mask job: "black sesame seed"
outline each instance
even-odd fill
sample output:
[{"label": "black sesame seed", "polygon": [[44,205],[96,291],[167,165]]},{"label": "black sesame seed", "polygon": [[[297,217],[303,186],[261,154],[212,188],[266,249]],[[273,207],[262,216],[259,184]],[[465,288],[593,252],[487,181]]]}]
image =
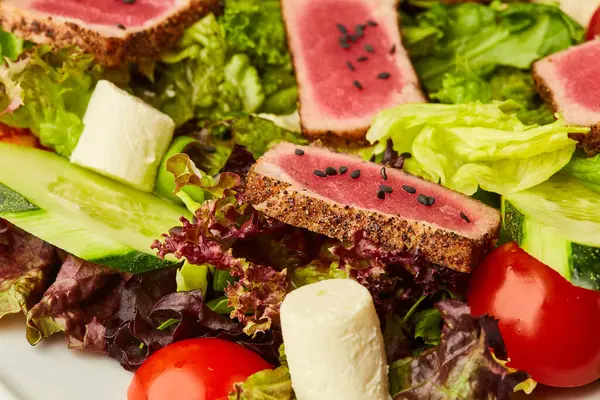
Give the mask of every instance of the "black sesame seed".
[{"label": "black sesame seed", "polygon": [[326,177],[327,175],[326,173],[320,170],[316,170],[312,173],[315,173],[313,174],[319,177]]},{"label": "black sesame seed", "polygon": [[377,77],[379,79],[389,79],[391,75],[389,72],[381,72],[383,73],[379,73]]},{"label": "black sesame seed", "polygon": [[427,206],[429,206],[429,200],[428,196],[421,194],[419,194],[417,198],[417,201],[421,204]]},{"label": "black sesame seed", "polygon": [[348,169],[349,168],[345,166],[341,166],[339,169],[339,174],[342,175],[346,173],[347,173]]},{"label": "black sesame seed", "polygon": [[363,86],[362,85],[359,81],[355,80],[354,82],[353,80],[353,84],[357,89],[362,90],[363,90]]},{"label": "black sesame seed", "polygon": [[389,179],[388,178],[387,174],[386,169],[385,167],[382,167],[380,171],[380,173],[381,177],[385,180]]},{"label": "black sesame seed", "polygon": [[400,156],[406,159],[408,159],[412,158],[412,154],[409,152],[402,152]]},{"label": "black sesame seed", "polygon": [[467,215],[463,212],[461,211],[460,213],[460,217],[465,221],[468,223],[471,223],[471,221]]},{"label": "black sesame seed", "polygon": [[351,174],[351,178],[355,179],[359,178],[361,174],[360,170],[354,170]]},{"label": "black sesame seed", "polygon": [[348,42],[348,36],[341,36],[339,39],[339,43],[340,47],[345,48],[343,49],[347,49],[351,46],[350,45]]},{"label": "black sesame seed", "polygon": [[355,69],[354,65],[349,61],[346,61],[346,64],[349,70],[350,69],[352,71],[356,70]]},{"label": "black sesame seed", "polygon": [[348,32],[347,28],[343,25],[342,24],[338,24],[336,25],[338,30],[343,34],[347,34]]},{"label": "black sesame seed", "polygon": [[368,44],[367,43],[364,47],[365,51],[370,52],[368,53],[373,53],[374,51],[374,49],[372,45]]},{"label": "black sesame seed", "polygon": [[402,189],[406,192],[410,194],[414,194],[416,193],[416,189],[414,187],[407,185],[402,185]]},{"label": "black sesame seed", "polygon": [[435,203],[435,198],[431,196],[429,197],[428,198],[428,204],[429,206],[433,206]]},{"label": "black sesame seed", "polygon": [[119,23],[118,25],[117,23],[117,27],[120,29],[125,30],[126,28],[124,25]]},{"label": "black sesame seed", "polygon": [[374,27],[378,26],[378,23],[377,22],[373,20],[369,20],[368,22],[367,20],[367,23],[369,26]]},{"label": "black sesame seed", "polygon": [[328,167],[325,169],[325,173],[329,176],[332,176],[337,175],[337,171],[336,168],[332,167]]},{"label": "black sesame seed", "polygon": [[388,194],[390,194],[394,191],[393,190],[390,186],[384,185],[380,185],[379,190],[380,190]]},{"label": "black sesame seed", "polygon": [[364,62],[368,60],[369,58],[366,56],[361,56],[357,58],[357,61],[360,62]]},{"label": "black sesame seed", "polygon": [[377,197],[382,200],[386,198],[385,197],[386,193],[382,190],[381,189],[377,191]]},{"label": "black sesame seed", "polygon": [[135,4],[135,1],[137,0],[122,0],[122,3],[125,4]]},{"label": "black sesame seed", "polygon": [[396,44],[395,44],[391,47],[390,52],[390,54],[395,54],[396,52]]},{"label": "black sesame seed", "polygon": [[296,155],[301,156],[305,154],[304,150],[300,149],[296,149],[295,152]]},{"label": "black sesame seed", "polygon": [[357,34],[353,34],[355,35],[349,35],[349,38],[352,43],[356,43],[360,38],[361,36]]}]

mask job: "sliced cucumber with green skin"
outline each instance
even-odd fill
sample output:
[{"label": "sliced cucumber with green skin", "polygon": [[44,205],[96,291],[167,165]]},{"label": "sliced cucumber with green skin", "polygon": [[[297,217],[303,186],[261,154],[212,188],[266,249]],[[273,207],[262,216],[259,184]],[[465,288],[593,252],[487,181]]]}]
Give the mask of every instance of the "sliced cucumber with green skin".
[{"label": "sliced cucumber with green skin", "polygon": [[173,227],[179,225],[180,216],[192,217],[183,207],[178,207],[151,194],[142,192],[72,164],[67,160],[55,154],[31,148],[0,143],[0,217],[61,249],[88,261],[105,265],[133,273],[138,273],[171,265],[175,260],[160,260],[150,247],[153,241]]},{"label": "sliced cucumber with green skin", "polygon": [[559,174],[542,184],[528,190],[504,196],[502,200],[502,211],[505,230],[524,250],[560,273],[576,285],[592,289],[600,290],[600,194],[590,189],[575,178]]}]

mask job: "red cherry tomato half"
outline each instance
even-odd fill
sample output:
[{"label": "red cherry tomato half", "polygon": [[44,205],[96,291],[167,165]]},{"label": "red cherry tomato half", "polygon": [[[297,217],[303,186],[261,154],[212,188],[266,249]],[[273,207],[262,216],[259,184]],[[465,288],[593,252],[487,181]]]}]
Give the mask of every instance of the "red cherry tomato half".
[{"label": "red cherry tomato half", "polygon": [[591,40],[600,35],[600,6],[594,13],[590,21],[587,32],[586,37],[587,40]]},{"label": "red cherry tomato half", "polygon": [[224,397],[233,390],[233,385],[238,382],[244,381],[251,375],[259,371],[272,368],[270,364],[251,351],[235,343],[219,339],[193,339],[174,343],[154,353],[137,371],[130,385],[128,392],[128,400],[215,400]]},{"label": "red cherry tomato half", "polygon": [[468,301],[474,315],[489,314],[499,319],[499,327],[505,342],[511,367],[528,372],[537,382],[556,387],[572,387],[584,385],[600,378],[600,292],[574,286],[555,271],[520,249],[516,243],[509,243],[498,248],[489,255],[481,266],[476,269],[471,278]]}]

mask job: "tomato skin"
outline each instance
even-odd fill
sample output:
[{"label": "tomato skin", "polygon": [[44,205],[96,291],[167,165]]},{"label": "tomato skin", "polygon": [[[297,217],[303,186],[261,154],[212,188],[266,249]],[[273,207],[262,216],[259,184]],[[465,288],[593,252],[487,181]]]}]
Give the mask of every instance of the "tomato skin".
[{"label": "tomato skin", "polygon": [[515,243],[508,243],[493,251],[471,277],[468,300],[473,315],[489,314],[499,319],[499,327],[505,342],[509,360],[508,366],[528,372],[537,382],[556,387],[572,387],[584,385],[600,379],[600,292],[574,286],[558,273],[528,254]]},{"label": "tomato skin", "polygon": [[251,351],[235,343],[219,339],[204,338],[187,340],[172,344],[154,353],[137,371],[130,385],[128,392],[128,400],[214,400],[225,397],[232,389],[235,382],[245,381],[247,377],[259,371],[272,368],[270,364]]},{"label": "tomato skin", "polygon": [[592,17],[588,26],[588,29],[586,33],[586,38],[587,40],[591,40],[595,39],[596,36],[600,35],[600,6],[594,13]]}]

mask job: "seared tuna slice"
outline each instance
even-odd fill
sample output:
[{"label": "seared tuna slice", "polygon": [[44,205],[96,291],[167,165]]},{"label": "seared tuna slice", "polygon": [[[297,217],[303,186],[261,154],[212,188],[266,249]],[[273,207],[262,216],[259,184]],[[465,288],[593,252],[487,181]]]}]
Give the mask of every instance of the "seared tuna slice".
[{"label": "seared tuna slice", "polygon": [[0,19],[3,29],[14,33],[23,38],[39,43],[49,43],[59,46],[76,45],[95,55],[99,61],[107,65],[117,65],[125,61],[139,61],[156,58],[164,49],[174,44],[186,28],[199,19],[211,7],[216,5],[219,0],[138,0],[134,1],[114,0],[5,0],[0,3]]},{"label": "seared tuna slice", "polygon": [[533,67],[533,73],[538,91],[544,100],[551,105],[554,111],[560,113],[569,124],[585,126],[589,126],[592,131],[588,134],[576,134],[571,136],[581,142],[580,146],[590,155],[600,153],[600,40],[594,40],[551,55],[535,63]]},{"label": "seared tuna slice", "polygon": [[462,272],[468,272],[480,262],[496,241],[500,225],[500,216],[498,211],[464,195],[449,190],[431,182],[425,181],[396,169],[382,169],[382,165],[366,162],[352,155],[333,152],[325,148],[305,147],[282,143],[265,154],[251,169],[246,182],[245,199],[268,216],[294,226],[301,227],[340,240],[352,240],[358,232],[363,231],[367,239],[391,249],[400,249],[420,254],[429,262],[447,267]]},{"label": "seared tuna slice", "polygon": [[342,2],[335,0],[282,0],[282,9],[287,29],[290,48],[294,55],[294,64],[300,89],[300,112],[303,129],[307,135],[337,141],[341,138],[349,142],[362,139],[376,114],[384,109],[401,104],[426,101],[419,87],[418,79],[401,41],[395,0],[350,0]]}]

